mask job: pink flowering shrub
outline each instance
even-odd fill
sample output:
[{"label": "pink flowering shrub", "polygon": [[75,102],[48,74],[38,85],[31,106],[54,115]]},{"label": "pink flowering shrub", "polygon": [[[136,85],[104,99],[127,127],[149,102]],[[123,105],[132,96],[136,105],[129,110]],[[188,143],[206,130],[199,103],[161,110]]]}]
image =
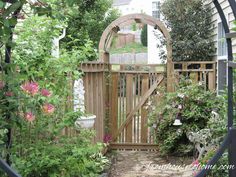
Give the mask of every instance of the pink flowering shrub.
[{"label": "pink flowering shrub", "polygon": [[[16,112],[16,116],[20,116],[22,119],[27,121],[28,122],[33,123],[36,118],[40,118],[40,116],[36,116],[41,114],[42,113],[49,115],[53,114],[55,110],[55,106],[49,102],[52,95],[52,93],[48,90],[44,88],[40,90],[40,87],[38,83],[33,81],[25,81],[22,85],[18,84],[20,83],[14,84],[10,81],[9,81],[7,87],[5,82],[1,81],[0,82],[0,94],[1,92],[0,98],[3,103],[5,103],[15,101],[15,106],[14,111]],[[8,89],[5,91],[4,87]],[[0,107],[4,107],[4,104],[3,105]],[[17,112],[21,112],[22,113],[17,113]]]},{"label": "pink flowering shrub", "polygon": [[8,97],[10,97],[14,96],[14,93],[10,91],[7,91],[7,93],[6,91],[4,95]]},{"label": "pink flowering shrub", "polygon": [[52,114],[53,113],[55,109],[54,105],[47,103],[43,105],[43,112],[47,114]]},{"label": "pink flowering shrub", "polygon": [[33,96],[38,93],[39,89],[38,83],[30,81],[31,82],[27,82],[22,85],[21,84],[21,89],[25,92]]},{"label": "pink flowering shrub", "polygon": [[26,112],[25,115],[25,119],[30,122],[33,122],[35,119],[35,115],[31,112]]},{"label": "pink flowering shrub", "polygon": [[41,91],[41,95],[46,97],[50,97],[52,95],[50,91],[46,89],[42,89]]}]

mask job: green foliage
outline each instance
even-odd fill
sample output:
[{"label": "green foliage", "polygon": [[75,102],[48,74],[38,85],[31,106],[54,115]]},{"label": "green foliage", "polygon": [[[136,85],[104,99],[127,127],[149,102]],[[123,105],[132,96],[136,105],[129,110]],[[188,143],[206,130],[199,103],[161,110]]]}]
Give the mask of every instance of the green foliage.
[{"label": "green foliage", "polygon": [[[13,166],[24,176],[36,177],[45,176],[60,176],[64,177],[75,176],[97,176],[102,170],[107,161],[100,153],[102,145],[95,145],[91,143],[91,139],[94,133],[75,129],[74,122],[83,114],[80,112],[74,112],[71,107],[72,103],[72,93],[71,84],[74,79],[78,79],[80,75],[78,67],[90,54],[94,50],[89,39],[84,46],[79,46],[71,51],[61,50],[60,58],[56,59],[51,56],[52,43],[52,39],[60,34],[60,28],[58,28],[59,21],[45,16],[32,16],[25,20],[22,27],[17,27],[16,30],[17,35],[15,47],[12,54],[13,64],[2,64],[7,73],[1,75],[0,92],[0,117],[1,127],[5,132],[5,128],[13,128],[14,132],[13,136],[14,141],[11,149],[12,161]],[[39,86],[35,94],[30,94],[22,89],[22,85],[29,81],[37,82]],[[77,137],[62,136],[62,131],[68,128],[77,133]],[[54,105],[55,109],[52,113],[45,112],[44,103],[50,103]],[[43,88],[51,92],[50,96],[43,96],[41,92]],[[25,113],[29,111],[33,113],[31,121]],[[0,139],[6,135],[1,132]],[[6,121],[8,117],[10,111],[10,120]],[[12,93],[7,96],[8,92]]]},{"label": "green foliage", "polygon": [[162,12],[166,18],[167,24],[171,29],[171,35],[173,47],[173,61],[201,61],[208,60],[206,61],[212,60],[215,52],[214,43],[212,36],[213,30],[211,19],[212,15],[212,11],[210,7],[204,5],[202,0],[166,0],[162,6]]},{"label": "green foliage", "polygon": [[[224,99],[220,97],[217,97],[215,92],[210,91],[206,91],[201,84],[196,85],[191,83],[191,80],[181,81],[181,82],[176,91],[176,92],[164,94],[161,104],[156,105],[156,107],[152,108],[154,112],[150,113],[149,121],[150,125],[157,124],[157,128],[154,132],[154,135],[159,146],[162,154],[171,154],[182,155],[189,154],[193,149],[193,145],[189,141],[186,135],[187,132],[196,131],[206,128],[207,123],[211,116],[211,112],[214,110],[219,110],[220,116],[224,117],[225,112]],[[182,121],[183,125],[179,126],[174,126],[173,124],[177,115],[181,113]],[[182,106],[182,111],[177,107]],[[218,133],[221,131],[220,129]]]},{"label": "green foliage", "polygon": [[147,31],[147,25],[144,25],[144,26],[141,32],[141,43],[144,44],[142,45],[147,47],[148,44],[147,43],[148,34]]},{"label": "green foliage", "polygon": [[102,149],[103,145],[101,144],[93,145],[88,141],[93,137],[86,131],[81,131],[79,136],[70,138],[62,137],[58,140],[46,141],[39,140],[32,144],[26,144],[25,142],[22,151],[20,154],[16,154],[11,158],[14,162],[13,166],[25,177],[38,177],[42,176],[55,177],[68,177],[72,176],[77,177],[93,177],[97,176],[102,171],[104,167],[108,162],[100,153]]},{"label": "green foliage", "polygon": [[[97,48],[102,33],[107,26],[119,16],[118,11],[111,8],[112,2],[111,0],[92,0],[84,1],[80,0],[76,1],[67,0],[68,4],[63,4],[62,0],[58,1],[49,1],[54,10],[52,14],[60,19],[64,19],[67,23],[68,28],[67,29],[67,33],[66,37],[62,41],[62,47],[70,51],[80,46],[85,45],[87,40],[93,41],[93,48]],[[88,58],[90,60],[98,59],[93,56]],[[94,50],[92,54],[95,54]]]},{"label": "green foliage", "polygon": [[132,29],[132,31],[137,31],[137,24],[136,23],[132,23],[132,27],[131,25]]},{"label": "green foliage", "polygon": [[17,17],[11,14],[14,13],[19,9],[25,4],[25,1],[18,1],[10,5],[7,5],[7,3],[2,1],[0,1],[0,16],[1,14],[0,21],[0,46],[5,45],[5,44],[10,45],[10,38],[11,34],[13,31],[12,27],[16,25],[17,21]]},{"label": "green foliage", "polygon": [[[232,165],[231,167],[229,166],[228,157],[228,152],[225,152],[219,160],[213,167],[211,171],[210,171],[208,175],[209,177],[222,176],[229,176],[228,172],[229,172],[228,168],[232,168]],[[213,149],[209,150],[205,156],[200,161],[201,166],[204,167],[211,158],[216,154],[217,150],[218,149]]]},{"label": "green foliage", "polygon": [[1,14],[0,21],[0,46],[2,47],[3,45],[12,46],[11,36],[14,31],[15,25],[17,24],[17,20],[23,17],[24,19],[24,16],[21,11],[22,9],[25,5],[29,5],[30,9],[33,9],[35,13],[42,15],[50,15],[51,8],[45,4],[41,6],[37,6],[36,4],[30,4],[28,1],[24,0],[13,0],[15,1],[11,1],[11,3],[6,3],[6,1],[0,1],[0,16]]},{"label": "green foliage", "polygon": [[0,144],[1,146],[4,142],[4,138],[7,132],[7,129],[0,129]]},{"label": "green foliage", "polygon": [[[26,78],[29,80],[39,80],[43,83],[47,82],[49,87],[55,87],[55,84],[65,84],[64,81],[67,82],[67,78],[65,76],[72,73],[73,78],[78,78],[79,74],[77,69],[81,61],[83,61],[90,57],[93,50],[91,41],[87,41],[84,46],[79,46],[75,49],[71,51],[66,51],[61,48],[61,54],[59,59],[56,59],[51,56],[52,44],[52,40],[54,37],[59,35],[60,29],[55,27],[59,25],[60,22],[47,17],[32,16],[24,21],[22,28],[21,27],[17,28],[18,36],[16,40],[17,46],[14,48],[13,55],[14,62],[18,67],[21,73],[21,76]],[[61,89],[60,95],[64,93]]]}]

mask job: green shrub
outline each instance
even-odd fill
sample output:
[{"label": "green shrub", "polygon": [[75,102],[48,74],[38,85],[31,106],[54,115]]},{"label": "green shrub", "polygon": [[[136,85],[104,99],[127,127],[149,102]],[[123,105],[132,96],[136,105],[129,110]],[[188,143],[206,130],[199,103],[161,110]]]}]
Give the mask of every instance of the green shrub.
[{"label": "green shrub", "polygon": [[[91,143],[94,134],[89,131],[78,130],[76,136],[62,136],[63,130],[68,129],[76,131],[74,123],[82,114],[80,111],[74,112],[72,105],[73,100],[71,86],[72,81],[79,78],[80,74],[78,67],[81,61],[87,58],[93,49],[89,41],[84,45],[70,51],[61,50],[60,58],[56,59],[51,56],[52,41],[53,37],[58,36],[60,30],[55,27],[58,26],[59,21],[45,16],[40,17],[34,16],[26,19],[23,23],[23,30],[17,28],[15,32],[18,34],[16,41],[17,45],[15,46],[12,54],[13,64],[9,65],[1,65],[9,72],[6,74],[2,74],[0,79],[0,140],[6,141],[5,135],[1,130],[11,128],[14,130],[12,134],[12,146],[10,150],[1,150],[2,159],[6,158],[6,154],[10,152],[12,165],[23,177],[83,177],[98,176],[107,161],[100,153],[103,144],[95,145]],[[10,120],[7,120],[8,116],[10,112]]]},{"label": "green shrub", "polygon": [[144,26],[141,33],[141,43],[144,44],[142,45],[147,47],[148,43],[147,39],[148,37],[147,29],[147,25],[144,25]]},{"label": "green shrub", "polygon": [[18,154],[14,154],[12,158],[13,162],[13,166],[17,169],[22,176],[27,177],[85,177],[95,177],[99,175],[108,161],[102,156],[100,152],[102,148],[102,144],[93,145],[88,141],[92,136],[88,136],[88,132],[82,132],[78,137],[70,138],[60,138],[60,140],[49,141],[45,141],[39,140],[32,144],[24,144],[22,152]]},{"label": "green shrub", "polygon": [[[212,60],[215,52],[214,42],[212,36],[213,31],[212,22],[212,12],[211,7],[204,5],[203,0],[165,0],[161,8],[164,15],[166,19],[167,24],[171,29],[170,35],[172,40],[173,48],[173,61],[181,61]],[[175,10],[172,8],[175,7]]]},{"label": "green shrub", "polygon": [[[156,123],[157,127],[154,132],[154,136],[162,154],[169,154],[184,155],[188,154],[192,152],[194,148],[193,144],[190,143],[186,135],[187,132],[196,131],[206,128],[207,123],[211,116],[211,112],[214,110],[219,110],[220,115],[223,116],[225,112],[224,99],[221,97],[217,97],[215,92],[205,90],[203,85],[199,84],[192,84],[190,80],[182,81],[176,90],[176,92],[170,93],[165,93],[162,100],[161,104],[156,105],[153,109],[154,111],[150,113],[149,122],[150,126]],[[181,113],[181,118],[182,126],[174,126],[173,124],[177,115],[177,114]],[[179,110],[179,105],[182,105],[182,110]]]}]

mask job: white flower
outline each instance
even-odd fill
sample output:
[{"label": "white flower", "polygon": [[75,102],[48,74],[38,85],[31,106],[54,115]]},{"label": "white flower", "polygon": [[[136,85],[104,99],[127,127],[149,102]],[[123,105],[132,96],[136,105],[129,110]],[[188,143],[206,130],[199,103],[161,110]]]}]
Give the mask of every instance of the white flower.
[{"label": "white flower", "polygon": [[184,107],[182,105],[178,105],[178,109],[182,109]]},{"label": "white flower", "polygon": [[186,96],[183,94],[178,93],[178,95],[177,96],[181,98],[184,98]]},{"label": "white flower", "polygon": [[198,84],[200,85],[198,86],[202,86],[203,84],[204,83],[200,81]]},{"label": "white flower", "polygon": [[147,104],[147,106],[150,106],[151,105],[151,101],[148,101]]}]

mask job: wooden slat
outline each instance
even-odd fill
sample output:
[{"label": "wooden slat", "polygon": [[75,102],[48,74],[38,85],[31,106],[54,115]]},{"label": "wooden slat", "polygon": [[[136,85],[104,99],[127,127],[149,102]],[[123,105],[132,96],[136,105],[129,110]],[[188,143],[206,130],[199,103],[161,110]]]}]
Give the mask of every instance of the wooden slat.
[{"label": "wooden slat", "polygon": [[117,150],[121,149],[120,150],[122,149],[123,150],[151,150],[158,151],[158,146],[156,144],[144,143],[111,143],[109,148],[112,149]]},{"label": "wooden slat", "polygon": [[[121,74],[123,75],[123,79],[122,84],[123,82],[122,86],[123,94],[122,98],[123,106],[122,104],[123,109],[122,116],[122,124],[124,122],[126,118],[126,113],[125,115],[126,111],[126,102],[125,98],[126,94],[126,74]],[[125,142],[125,130],[123,130],[122,135],[122,142]]]},{"label": "wooden slat", "polygon": [[[122,74],[119,73],[118,76],[119,89],[118,98],[118,107],[119,105],[118,114],[118,126],[120,126],[122,122],[122,112],[123,114],[122,107]],[[118,141],[121,142],[122,142],[122,136],[121,134]]]},{"label": "wooden slat", "polygon": [[208,89],[211,90],[215,90],[215,80],[214,82],[215,79],[214,78],[215,76],[213,72],[210,72],[208,75]]},{"label": "wooden slat", "polygon": [[212,82],[214,83],[212,83],[214,86],[214,90],[216,90],[216,64],[217,63],[213,64],[213,71],[214,69],[213,73],[214,77],[213,76],[213,81]]},{"label": "wooden slat", "polygon": [[[94,73],[93,76],[93,84],[94,82],[93,87],[93,96],[94,94],[93,99],[94,108],[93,106],[93,113],[97,116],[95,117],[99,118],[98,113],[99,108],[98,99],[98,81],[97,83],[98,79],[98,73]],[[100,128],[99,127],[98,121],[95,120],[95,124],[94,126],[95,130]]]},{"label": "wooden slat", "polygon": [[204,72],[211,71],[211,72],[215,70],[212,69],[182,69],[184,70],[179,69],[175,69],[175,72]]},{"label": "wooden slat", "polygon": [[160,85],[164,78],[163,76],[159,81],[159,82],[154,83],[151,87],[143,96],[140,101],[137,105],[128,115],[125,121],[120,127],[118,130],[119,131],[115,134],[117,135],[113,137],[113,140],[116,140],[117,137],[125,127],[129,124],[132,119],[134,115],[143,105],[149,97],[157,87],[159,85]]},{"label": "wooden slat", "polygon": [[[137,127],[138,130],[137,135],[137,143],[140,143],[141,141],[141,117],[140,119],[141,114],[141,110],[138,110],[137,115],[137,122],[138,126]],[[138,91],[137,94],[137,104],[136,102],[135,107],[140,100],[141,94],[141,82],[140,84],[141,80],[141,76],[139,73],[137,76],[137,83],[138,81],[137,86]]]},{"label": "wooden slat", "polygon": [[112,133],[111,135],[112,137],[115,136],[115,132],[117,131],[118,127],[118,74],[114,73],[112,75],[112,82],[111,89],[112,87],[111,98],[111,115],[110,113],[111,117],[110,119],[111,121],[111,127]]},{"label": "wooden slat", "polygon": [[186,63],[187,65],[196,64],[214,64],[217,62],[215,61],[189,61],[191,62],[188,61],[186,62],[173,62],[173,64],[181,64]]},{"label": "wooden slat", "polygon": [[[137,124],[138,117],[134,116],[133,127],[133,140],[131,141],[136,143],[138,138],[138,122]],[[137,75],[138,77],[137,73],[134,78],[134,82],[133,95],[134,93],[133,98],[134,98],[133,107],[137,106],[136,105],[136,91],[137,87],[136,89],[137,85]]]},{"label": "wooden slat", "polygon": [[[127,74],[126,91],[126,109],[128,115],[132,110],[133,108],[133,74]],[[126,142],[132,142],[132,123],[130,120],[129,124],[126,125]]]},{"label": "wooden slat", "polygon": [[[129,71],[121,70],[119,71],[111,71],[114,73],[121,73],[134,74],[147,74],[150,72],[148,71]],[[162,74],[166,72],[162,71],[164,72],[161,71],[157,72],[156,73]]]},{"label": "wooden slat", "polygon": [[[147,143],[147,129],[148,131],[147,126],[147,110],[143,107],[145,106],[142,106],[141,113],[141,142],[143,143]],[[148,75],[144,75],[143,79],[142,80],[142,96],[144,96],[144,94],[148,91],[149,81]]]}]

